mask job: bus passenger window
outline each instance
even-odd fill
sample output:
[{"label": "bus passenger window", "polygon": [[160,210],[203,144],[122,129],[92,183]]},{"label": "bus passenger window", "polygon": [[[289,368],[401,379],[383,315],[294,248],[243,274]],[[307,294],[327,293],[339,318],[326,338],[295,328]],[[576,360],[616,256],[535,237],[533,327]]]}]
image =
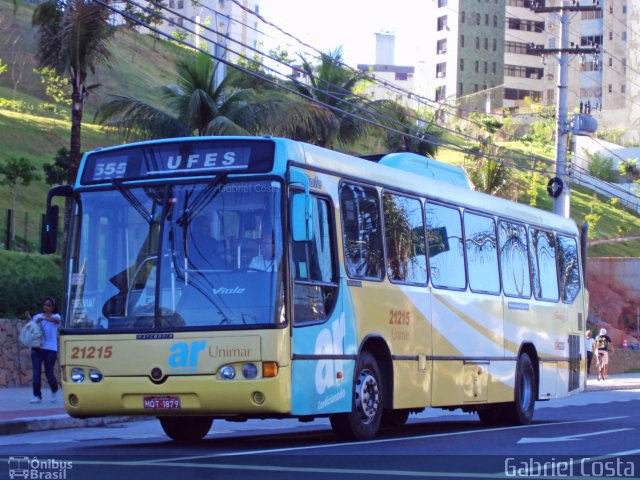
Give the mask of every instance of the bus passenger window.
[{"label": "bus passenger window", "polygon": [[390,280],[415,284],[426,284],[427,279],[424,228],[421,201],[415,199],[384,193],[383,198],[383,205],[387,262],[387,273]]},{"label": "bus passenger window", "polygon": [[558,269],[560,276],[560,290],[563,303],[573,303],[580,289],[580,280],[579,263],[576,239],[561,235],[557,235],[558,253]]},{"label": "bus passenger window", "polygon": [[292,269],[294,276],[294,320],[296,325],[321,321],[327,317],[333,309],[337,295],[337,285],[334,264],[334,257],[332,237],[330,224],[329,203],[325,200],[318,198],[313,198],[312,204],[314,225],[313,226],[313,238],[309,241],[292,241]]},{"label": "bus passenger window", "polygon": [[462,238],[462,230],[460,213],[457,209],[435,204],[427,203],[425,212],[427,231],[430,272],[433,285],[440,288],[462,289],[466,289],[466,279]]},{"label": "bus passenger window", "polygon": [[499,221],[499,237],[501,268],[503,288],[505,295],[514,297],[529,298],[531,295],[531,287],[526,230],[524,226],[509,222]]},{"label": "bus passenger window", "polygon": [[470,290],[476,292],[498,294],[500,290],[500,280],[499,275],[495,223],[492,218],[467,212],[464,213],[465,238]]},{"label": "bus passenger window", "polygon": [[377,191],[373,188],[365,187],[343,183],[340,189],[340,195],[343,229],[345,256],[345,261],[348,273],[351,277],[364,279],[381,280],[384,276],[384,263],[382,243],[382,235]]},{"label": "bus passenger window", "polygon": [[550,232],[529,228],[530,244],[530,251],[532,271],[533,289],[535,298],[541,300],[557,302],[559,298],[558,289],[558,281],[554,235]]}]

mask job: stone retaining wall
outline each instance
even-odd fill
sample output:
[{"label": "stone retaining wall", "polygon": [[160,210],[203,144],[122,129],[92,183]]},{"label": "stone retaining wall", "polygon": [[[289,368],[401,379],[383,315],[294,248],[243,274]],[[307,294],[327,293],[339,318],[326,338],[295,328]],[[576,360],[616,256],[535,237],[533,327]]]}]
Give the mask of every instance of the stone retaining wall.
[{"label": "stone retaining wall", "polygon": [[[18,339],[20,330],[27,321],[19,320],[0,319],[0,387],[27,387],[32,385],[32,369],[31,364],[30,349],[21,345]],[[48,385],[43,370],[42,381],[42,386],[43,390],[48,390]],[[60,380],[60,372],[56,369],[56,377]]]}]

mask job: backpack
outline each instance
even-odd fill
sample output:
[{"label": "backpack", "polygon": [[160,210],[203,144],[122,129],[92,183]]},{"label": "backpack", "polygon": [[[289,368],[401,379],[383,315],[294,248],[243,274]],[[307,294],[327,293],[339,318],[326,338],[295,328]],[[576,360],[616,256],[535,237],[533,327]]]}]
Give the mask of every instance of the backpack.
[{"label": "backpack", "polygon": [[44,341],[44,332],[41,325],[33,320],[29,320],[22,328],[19,335],[19,340],[22,345],[26,347],[41,347]]},{"label": "backpack", "polygon": [[599,350],[607,350],[608,345],[607,344],[607,340],[605,336],[598,336],[596,339],[596,345]]}]

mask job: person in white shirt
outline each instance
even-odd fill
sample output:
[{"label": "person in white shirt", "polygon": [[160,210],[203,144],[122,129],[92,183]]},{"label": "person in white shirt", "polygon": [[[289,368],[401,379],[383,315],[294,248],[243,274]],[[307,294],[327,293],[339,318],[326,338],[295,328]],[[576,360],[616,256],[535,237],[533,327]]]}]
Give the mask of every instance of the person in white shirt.
[{"label": "person in white shirt", "polygon": [[36,315],[33,320],[42,327],[44,334],[44,341],[41,347],[31,347],[31,354],[33,377],[32,385],[33,387],[33,397],[30,403],[39,403],[42,401],[41,384],[41,379],[42,365],[44,362],[45,375],[50,386],[51,390],[51,403],[56,402],[59,386],[54,373],[54,366],[57,360],[58,344],[58,330],[60,326],[61,318],[57,313],[56,301],[52,297],[48,297],[43,300],[43,312]]},{"label": "person in white shirt", "polygon": [[272,232],[265,232],[262,236],[259,245],[259,254],[252,259],[248,267],[250,269],[273,272],[277,270],[278,264],[277,266],[276,250]]}]

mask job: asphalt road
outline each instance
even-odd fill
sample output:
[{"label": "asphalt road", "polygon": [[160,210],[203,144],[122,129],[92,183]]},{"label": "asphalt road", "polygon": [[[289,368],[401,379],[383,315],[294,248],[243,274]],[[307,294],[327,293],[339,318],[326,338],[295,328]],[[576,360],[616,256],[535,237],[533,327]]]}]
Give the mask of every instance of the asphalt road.
[{"label": "asphalt road", "polygon": [[484,428],[475,415],[455,414],[434,410],[412,418],[406,427],[382,431],[374,441],[340,444],[333,435],[326,420],[305,424],[294,421],[250,421],[243,424],[217,421],[203,443],[189,445],[176,444],[166,438],[157,421],[143,421],[96,428],[71,429],[0,437],[0,478],[14,478],[108,479],[112,480],[197,478],[218,479],[339,479],[381,478],[639,478],[640,472],[640,391],[622,392],[592,392],[556,402],[539,403],[533,424],[521,427]]}]

